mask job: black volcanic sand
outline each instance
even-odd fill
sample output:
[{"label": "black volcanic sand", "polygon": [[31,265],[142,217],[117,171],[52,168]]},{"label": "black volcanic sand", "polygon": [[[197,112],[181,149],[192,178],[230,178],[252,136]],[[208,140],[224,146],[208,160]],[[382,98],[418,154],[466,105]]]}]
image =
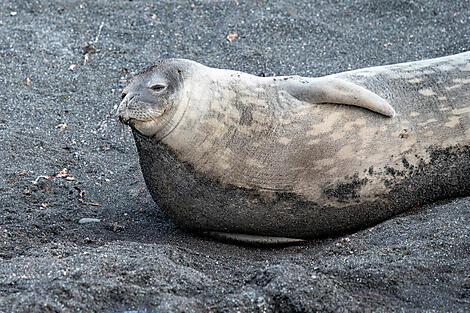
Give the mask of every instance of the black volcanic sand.
[{"label": "black volcanic sand", "polygon": [[[242,70],[254,74],[316,76],[359,68],[449,55],[470,50],[470,0],[419,0],[231,1],[83,1],[65,0],[52,3],[45,1],[0,1],[0,169],[0,312],[338,312],[391,311],[414,312],[470,312],[470,198],[456,199],[421,207],[371,228],[334,238],[314,240],[301,245],[276,248],[237,246],[186,233],[172,224],[151,199],[145,187],[130,130],[122,128],[113,116],[114,108],[120,100],[120,91],[138,70],[159,58],[185,57],[213,66]],[[100,222],[78,223],[82,218],[97,218]],[[229,33],[239,34],[231,43],[226,38]]]}]

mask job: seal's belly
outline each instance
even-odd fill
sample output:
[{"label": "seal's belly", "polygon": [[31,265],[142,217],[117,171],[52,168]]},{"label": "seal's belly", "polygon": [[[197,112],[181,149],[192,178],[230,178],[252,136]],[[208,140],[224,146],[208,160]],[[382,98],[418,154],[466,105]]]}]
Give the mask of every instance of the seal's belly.
[{"label": "seal's belly", "polygon": [[[325,185],[321,191],[325,201],[309,200],[295,192],[285,191],[269,191],[253,188],[246,188],[220,182],[196,171],[190,164],[181,161],[170,147],[135,134],[143,174],[149,190],[154,200],[176,224],[189,229],[290,237],[301,238],[330,235],[373,224],[423,203],[470,193],[470,150],[468,146],[433,150],[428,161],[422,160],[416,166],[402,162],[409,172],[394,170],[391,166],[386,175],[373,169],[367,171],[368,177],[354,176],[341,183]],[[363,189],[368,187],[368,183],[376,174],[387,188],[386,192],[378,192],[378,198],[370,200],[362,196]]]}]

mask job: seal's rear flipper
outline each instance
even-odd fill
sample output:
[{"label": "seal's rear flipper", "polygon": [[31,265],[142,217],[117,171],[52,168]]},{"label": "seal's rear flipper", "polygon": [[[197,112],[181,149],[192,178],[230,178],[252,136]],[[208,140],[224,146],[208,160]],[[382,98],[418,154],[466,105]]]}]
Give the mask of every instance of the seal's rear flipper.
[{"label": "seal's rear flipper", "polygon": [[280,88],[288,93],[292,96],[301,101],[316,104],[327,103],[352,105],[368,109],[386,116],[395,117],[395,111],[391,105],[384,99],[376,94],[356,84],[340,79],[332,77],[306,78],[294,76],[288,77],[278,77]]},{"label": "seal's rear flipper", "polygon": [[231,242],[238,243],[253,245],[287,245],[300,243],[305,241],[304,239],[300,239],[283,237],[261,236],[257,235],[253,235],[234,233],[228,233],[211,231],[209,232],[205,232],[205,234],[219,240]]}]

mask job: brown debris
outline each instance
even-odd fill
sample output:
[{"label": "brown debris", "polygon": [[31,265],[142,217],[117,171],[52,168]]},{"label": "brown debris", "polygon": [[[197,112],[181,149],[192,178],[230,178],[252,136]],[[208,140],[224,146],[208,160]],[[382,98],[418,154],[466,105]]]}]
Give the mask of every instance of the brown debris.
[{"label": "brown debris", "polygon": [[238,33],[236,32],[232,33],[228,33],[227,37],[225,38],[231,43],[238,37]]},{"label": "brown debris", "polygon": [[68,172],[67,168],[63,168],[56,176],[58,178],[66,177],[68,176]]},{"label": "brown debris", "polygon": [[118,224],[117,220],[116,222],[113,223],[113,232],[119,232],[123,230],[124,230],[124,226]]},{"label": "brown debris", "polygon": [[88,205],[91,206],[100,206],[100,204],[98,203],[82,202],[82,204]]},{"label": "brown debris", "polygon": [[88,41],[87,43],[86,41],[85,46],[83,49],[83,54],[89,54],[96,53],[100,51],[99,49],[95,49]]}]

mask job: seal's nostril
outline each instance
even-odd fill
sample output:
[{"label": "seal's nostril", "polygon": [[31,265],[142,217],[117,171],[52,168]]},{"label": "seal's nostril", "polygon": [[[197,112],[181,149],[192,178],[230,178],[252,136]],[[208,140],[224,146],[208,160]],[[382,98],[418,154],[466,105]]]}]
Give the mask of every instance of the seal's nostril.
[{"label": "seal's nostril", "polygon": [[121,99],[122,101],[127,98],[128,103],[130,101],[134,98],[134,95],[124,94],[125,93],[121,94]]}]

